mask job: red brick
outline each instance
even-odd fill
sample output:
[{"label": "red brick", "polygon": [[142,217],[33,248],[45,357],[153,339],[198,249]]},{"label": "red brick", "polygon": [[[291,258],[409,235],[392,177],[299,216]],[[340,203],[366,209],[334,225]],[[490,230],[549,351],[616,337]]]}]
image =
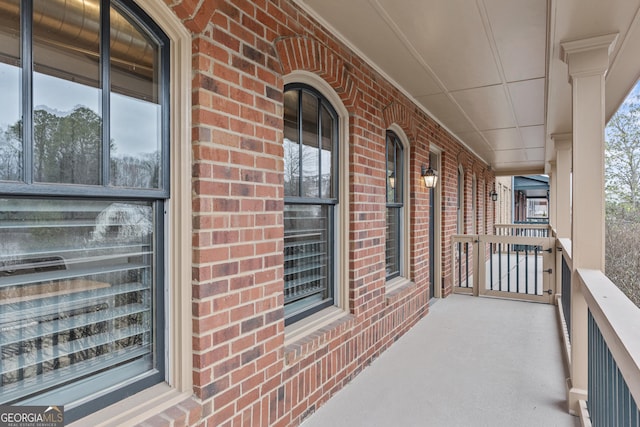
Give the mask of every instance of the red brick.
[{"label": "red brick", "polygon": [[[429,146],[433,143],[442,149],[442,259],[447,293],[451,293],[449,235],[456,232],[456,169],[460,158],[466,174],[466,228],[471,226],[471,175],[478,176],[478,212],[489,203],[483,187],[492,184],[479,160],[469,153],[450,135],[335,38],[290,1],[240,0],[197,3],[193,1],[174,6],[177,14],[188,21],[187,10],[199,7],[197,16],[186,24],[193,31],[201,27],[202,35],[194,31],[192,93],[193,216],[193,295],[194,349],[203,352],[194,363],[197,395],[203,397],[202,421],[215,426],[256,425],[297,425],[312,408],[316,408],[414,324],[427,311],[428,267],[428,193],[419,184],[419,166],[428,163]],[[283,89],[283,71],[304,70],[321,76],[339,95],[348,111],[350,124],[348,170],[349,191],[340,201],[349,205],[349,254],[341,254],[349,271],[348,307],[355,318],[326,328],[287,348],[285,365],[283,291],[284,210]],[[385,130],[393,124],[401,127],[410,140],[411,248],[409,253],[410,273],[416,286],[391,296],[385,294],[384,254],[385,250]],[[484,227],[491,227],[494,209],[487,209],[487,221],[478,221]]]}]

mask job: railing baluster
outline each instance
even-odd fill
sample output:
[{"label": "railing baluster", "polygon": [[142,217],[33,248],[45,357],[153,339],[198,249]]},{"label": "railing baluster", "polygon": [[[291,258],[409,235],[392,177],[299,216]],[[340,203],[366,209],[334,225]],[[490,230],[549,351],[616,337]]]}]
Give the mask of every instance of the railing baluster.
[{"label": "railing baluster", "polygon": [[467,242],[465,242],[465,252],[466,280],[466,287],[469,288],[469,243]]},{"label": "railing baluster", "polygon": [[502,243],[499,243],[498,246],[498,271],[499,269],[498,274],[499,290],[502,291]]},{"label": "railing baluster", "polygon": [[510,265],[511,267],[511,251],[512,247],[509,243],[507,246],[507,291],[511,293],[511,276],[510,274],[511,270]]},{"label": "railing baluster", "polygon": [[494,279],[493,272],[493,264],[494,258],[493,247],[493,243],[489,243],[490,250],[489,255],[490,253],[490,289],[493,290],[493,277]]},{"label": "railing baluster", "polygon": [[529,253],[528,246],[524,245],[525,255],[525,293],[529,295]]},{"label": "railing baluster", "polygon": [[517,293],[520,293],[520,275],[519,256],[519,251],[517,250],[515,251],[516,257],[516,287]]},{"label": "railing baluster", "polygon": [[462,288],[462,264],[461,266],[462,261],[461,250],[462,246],[462,242],[458,242],[457,246],[458,248],[458,286]]},{"label": "railing baluster", "polygon": [[563,312],[568,333],[569,341],[571,341],[571,321],[570,317],[571,297],[571,271],[563,254],[562,263],[562,295],[561,299],[563,308]]},{"label": "railing baluster", "polygon": [[640,415],[638,407],[622,374],[590,310],[588,310],[588,333],[588,394],[589,398],[587,403],[592,425],[597,426],[638,426]]},{"label": "railing baluster", "polygon": [[535,258],[533,258],[534,271],[533,280],[535,290],[535,294],[538,295],[538,255],[540,250],[540,246],[535,246],[534,251]]}]

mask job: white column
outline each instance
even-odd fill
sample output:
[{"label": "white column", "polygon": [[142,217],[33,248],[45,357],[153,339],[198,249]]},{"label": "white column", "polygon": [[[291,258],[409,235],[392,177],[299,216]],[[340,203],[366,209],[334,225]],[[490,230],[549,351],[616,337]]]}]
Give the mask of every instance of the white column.
[{"label": "white column", "polygon": [[572,226],[571,199],[572,192],[571,185],[572,159],[572,133],[552,134],[555,145],[556,155],[556,190],[555,227],[559,238],[570,238],[572,233],[571,226]]},{"label": "white column", "polygon": [[604,270],[604,176],[605,74],[609,65],[609,57],[618,35],[614,34],[561,43],[564,60],[567,64],[572,88],[573,128],[572,227],[572,260],[573,268],[572,281],[571,326],[572,361],[568,397],[569,411],[577,414],[579,410],[579,400],[587,400],[588,380],[588,365],[587,304],[582,294],[576,270],[580,268]]},{"label": "white column", "polygon": [[548,208],[548,212],[549,224],[554,231],[557,227],[556,223],[557,193],[557,181],[558,177],[557,174],[556,161],[552,160],[548,162],[545,170],[549,177],[549,185]]}]

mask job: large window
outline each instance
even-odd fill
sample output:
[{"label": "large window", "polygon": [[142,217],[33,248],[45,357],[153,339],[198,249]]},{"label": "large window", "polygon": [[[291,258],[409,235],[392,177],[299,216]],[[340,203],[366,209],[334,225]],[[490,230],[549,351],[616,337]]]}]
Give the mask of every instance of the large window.
[{"label": "large window", "polygon": [[397,135],[391,131],[387,131],[386,138],[386,241],[385,261],[387,281],[401,275],[403,224],[404,192],[404,180],[403,147],[401,142]]},{"label": "large window", "polygon": [[477,179],[475,173],[472,177],[472,201],[471,199],[472,205],[471,209],[472,223],[472,234],[479,234],[477,223]]},{"label": "large window", "polygon": [[464,209],[465,201],[464,194],[465,188],[464,175],[464,171],[460,165],[457,172],[457,234],[465,234],[465,224]]},{"label": "large window", "polygon": [[162,32],[134,5],[127,1],[89,0],[62,2],[47,0],[0,0],[0,147],[0,404],[65,404],[66,421],[71,421],[164,379],[164,248],[163,238],[165,203],[169,196],[168,167],[168,41]]},{"label": "large window", "polygon": [[334,262],[336,226],[335,218],[338,200],[337,166],[338,162],[338,118],[336,112],[324,97],[310,86],[302,84],[290,84],[285,87],[284,102],[284,185],[285,189],[284,240],[285,323],[289,324],[323,308],[333,305],[335,292],[335,273]]}]

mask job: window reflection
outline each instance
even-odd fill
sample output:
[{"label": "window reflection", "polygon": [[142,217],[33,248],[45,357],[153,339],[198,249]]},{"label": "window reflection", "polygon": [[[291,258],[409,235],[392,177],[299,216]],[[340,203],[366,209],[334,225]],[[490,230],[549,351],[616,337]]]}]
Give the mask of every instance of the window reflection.
[{"label": "window reflection", "polygon": [[337,120],[335,112],[321,95],[305,85],[291,85],[284,89],[284,177],[285,197],[284,230],[284,278],[285,324],[293,323],[314,312],[333,304],[334,283],[333,270],[334,266],[333,245],[335,238],[334,216],[337,202],[331,199],[337,197],[333,175],[336,171],[337,159],[334,155],[337,145]]},{"label": "window reflection", "polygon": [[319,154],[318,139],[319,135],[318,122],[318,101],[317,97],[308,92],[302,92],[302,112],[301,116],[302,124],[302,171],[303,175],[302,192],[302,197],[308,197],[315,198],[319,197]]},{"label": "window reflection", "polygon": [[19,124],[21,107],[20,98],[20,80],[21,76],[20,69],[21,64],[20,51],[20,19],[19,15],[20,7],[19,0],[0,0],[0,95],[0,145],[0,180],[9,180],[13,181],[20,180],[22,173],[22,139],[21,128]]},{"label": "window reflection", "polygon": [[[70,13],[65,14],[65,9],[54,7],[49,0],[34,0],[33,5],[33,48],[34,74],[33,78],[34,164],[34,180],[38,182],[51,182],[77,184],[100,184],[102,144],[102,119],[100,111],[100,68],[99,57],[100,51],[99,38],[100,18],[98,0],[84,0],[85,13],[81,15]],[[54,25],[51,18],[59,19],[59,25]],[[72,33],[71,28],[78,28],[78,33]]]},{"label": "window reflection", "polygon": [[321,159],[320,158],[321,177],[321,198],[330,198],[334,197],[334,184],[332,167],[333,159],[333,150],[335,141],[335,137],[334,133],[335,125],[334,119],[323,105],[321,118],[322,122]]},{"label": "window reflection", "polygon": [[0,380],[3,402],[26,396],[43,388],[60,386],[70,378],[79,377],[126,363],[131,364],[132,373],[142,373],[152,368],[152,305],[153,279],[152,266],[155,254],[152,245],[154,228],[152,203],[137,202],[19,199],[0,199],[0,284]]},{"label": "window reflection", "polygon": [[300,149],[298,139],[298,108],[299,92],[294,90],[285,92],[284,99],[284,172],[285,196],[291,197],[299,196],[300,164]]},{"label": "window reflection", "polygon": [[115,9],[111,7],[111,18],[113,29],[111,33],[111,42],[112,54],[110,59],[111,75],[112,80],[110,129],[112,145],[111,150],[111,184],[118,187],[153,188],[160,188],[162,147],[160,98],[158,90],[158,71],[159,49],[157,44],[147,39],[143,30],[127,19]]}]

